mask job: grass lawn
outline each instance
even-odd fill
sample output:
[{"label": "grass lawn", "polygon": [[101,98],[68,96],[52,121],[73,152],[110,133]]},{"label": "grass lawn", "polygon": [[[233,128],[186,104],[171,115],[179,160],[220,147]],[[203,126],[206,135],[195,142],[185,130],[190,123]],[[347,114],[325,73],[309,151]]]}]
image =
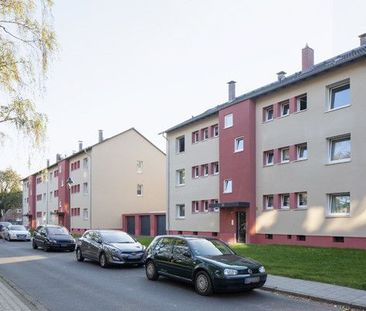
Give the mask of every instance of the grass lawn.
[{"label": "grass lawn", "polygon": [[[269,274],[284,276],[295,278],[339,285],[366,290],[366,251],[362,250],[326,248],[322,248],[295,246],[273,245],[259,245],[233,244],[232,247],[238,254],[252,258],[261,262],[266,268]],[[152,237],[138,237],[137,239],[143,244],[147,246],[152,241]]]}]

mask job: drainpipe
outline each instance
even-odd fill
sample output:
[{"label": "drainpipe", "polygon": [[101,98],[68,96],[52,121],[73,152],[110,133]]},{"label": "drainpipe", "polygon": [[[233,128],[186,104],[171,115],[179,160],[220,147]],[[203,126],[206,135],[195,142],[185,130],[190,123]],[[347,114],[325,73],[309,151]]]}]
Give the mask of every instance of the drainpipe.
[{"label": "drainpipe", "polygon": [[170,160],[169,145],[168,140],[165,134],[166,133],[162,133],[162,137],[164,137],[166,141],[166,145],[167,163],[167,173],[166,171],[167,177],[167,186],[166,184],[167,192],[167,201],[166,220],[166,230],[167,232],[170,228],[170,193],[169,189],[170,181]]},{"label": "drainpipe", "polygon": [[89,229],[92,229],[92,156],[84,149],[83,151],[88,158],[89,160],[88,170],[89,180],[89,223],[90,221]]}]

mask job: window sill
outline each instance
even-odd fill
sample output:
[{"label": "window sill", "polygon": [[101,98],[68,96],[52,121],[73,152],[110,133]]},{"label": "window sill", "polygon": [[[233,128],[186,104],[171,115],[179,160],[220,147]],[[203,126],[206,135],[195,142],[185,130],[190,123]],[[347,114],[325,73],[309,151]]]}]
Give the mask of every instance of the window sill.
[{"label": "window sill", "polygon": [[293,161],[295,162],[299,162],[306,161],[309,159],[307,158],[300,158],[295,160]]},{"label": "window sill", "polygon": [[184,220],[186,218],[184,217],[176,217],[176,220]]},{"label": "window sill", "polygon": [[303,211],[308,209],[307,206],[300,206],[302,207],[299,206],[295,208],[292,210],[297,211]]},{"label": "window sill", "polygon": [[351,104],[344,106],[331,109],[330,107],[327,111],[324,112],[327,113],[331,112],[336,111],[347,108],[351,106]]},{"label": "window sill", "polygon": [[307,110],[307,108],[302,110],[297,110],[294,112],[292,113],[296,114],[304,112],[308,111]]},{"label": "window sill", "polygon": [[349,214],[342,214],[338,215],[328,215],[325,217],[326,219],[339,218],[351,218],[351,215]]},{"label": "window sill", "polygon": [[269,119],[271,120],[263,120],[262,123],[263,124],[269,123],[274,121],[274,119]]},{"label": "window sill", "polygon": [[186,152],[184,151],[182,152],[176,152],[176,155],[182,155]]},{"label": "window sill", "polygon": [[232,128],[234,126],[232,125],[224,127],[224,129]]},{"label": "window sill", "polygon": [[264,164],[263,167],[273,167],[274,166],[273,162],[272,164]]},{"label": "window sill", "polygon": [[291,162],[289,161],[282,161],[277,164],[288,164]]},{"label": "window sill", "polygon": [[219,175],[219,172],[215,173],[212,175],[215,176]]},{"label": "window sill", "polygon": [[244,149],[242,150],[235,150],[234,153],[239,153],[244,151]]},{"label": "window sill", "polygon": [[223,192],[223,194],[231,194],[232,192],[233,191],[229,192]]},{"label": "window sill", "polygon": [[290,113],[285,115],[280,115],[279,118],[284,118],[290,116]]},{"label": "window sill", "polygon": [[339,164],[352,162],[351,161],[351,159],[344,159],[346,160],[342,160],[332,161],[325,164],[327,166]]},{"label": "window sill", "polygon": [[184,187],[186,185],[184,184],[179,184],[181,185],[176,185],[176,188]]}]

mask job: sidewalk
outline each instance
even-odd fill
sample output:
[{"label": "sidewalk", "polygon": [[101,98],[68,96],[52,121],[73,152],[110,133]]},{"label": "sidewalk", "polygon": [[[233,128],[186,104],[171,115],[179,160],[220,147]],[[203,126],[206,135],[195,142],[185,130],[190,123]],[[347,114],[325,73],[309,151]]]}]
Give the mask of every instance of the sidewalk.
[{"label": "sidewalk", "polygon": [[357,308],[362,310],[366,310],[366,291],[328,284],[297,279],[293,279],[279,276],[269,275],[266,283],[263,288],[267,290],[285,293],[288,294],[332,303]]}]

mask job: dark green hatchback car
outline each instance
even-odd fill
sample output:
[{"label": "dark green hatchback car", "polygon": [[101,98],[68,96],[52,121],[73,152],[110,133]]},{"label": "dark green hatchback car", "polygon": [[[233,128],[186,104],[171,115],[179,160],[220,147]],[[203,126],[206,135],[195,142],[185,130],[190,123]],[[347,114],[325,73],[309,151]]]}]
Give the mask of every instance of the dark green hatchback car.
[{"label": "dark green hatchback car", "polygon": [[266,281],[267,275],[263,266],[259,263],[251,259],[239,256],[226,244],[218,239],[193,236],[157,236],[146,250],[144,257],[146,275],[149,280],[157,280],[160,275],[186,281],[193,283],[198,294],[203,295],[209,295],[216,291],[224,291],[228,290],[233,291],[247,290],[262,287]]}]

